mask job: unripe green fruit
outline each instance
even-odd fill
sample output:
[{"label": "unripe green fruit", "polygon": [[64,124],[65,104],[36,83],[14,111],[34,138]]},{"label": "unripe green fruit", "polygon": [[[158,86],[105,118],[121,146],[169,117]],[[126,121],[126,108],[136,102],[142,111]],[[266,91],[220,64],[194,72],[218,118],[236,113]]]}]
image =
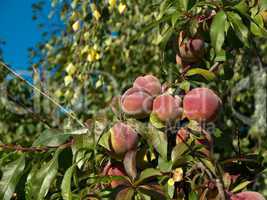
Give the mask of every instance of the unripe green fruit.
[{"label": "unripe green fruit", "polygon": [[187,118],[191,120],[195,120],[199,122],[203,121],[208,122],[215,120],[217,116],[219,109],[221,105],[221,101],[219,97],[211,90],[207,88],[195,88],[187,93],[184,98],[183,101],[183,105],[184,113]]},{"label": "unripe green fruit", "polygon": [[[123,166],[118,164],[114,164],[108,163],[105,167],[103,171],[103,174],[106,176],[127,176]],[[115,188],[121,185],[125,185],[126,183],[126,181],[124,180],[112,180],[110,184],[112,188]]]},{"label": "unripe green fruit", "polygon": [[151,95],[154,96],[159,95],[161,92],[161,84],[159,80],[155,76],[151,75],[146,75],[144,76],[140,76],[134,81],[133,86],[134,88],[138,88],[143,89]]},{"label": "unripe green fruit", "polygon": [[129,126],[121,122],[117,122],[111,129],[111,145],[114,152],[118,155],[122,155],[126,153],[126,152],[134,149],[137,147],[138,139],[138,134]]},{"label": "unripe green fruit", "polygon": [[181,102],[179,98],[178,97],[174,97],[170,95],[166,94],[164,94],[155,98],[155,99],[153,103],[153,112],[161,121],[166,122],[174,120],[178,117],[181,116],[182,112],[180,106]]},{"label": "unripe green fruit", "polygon": [[186,36],[184,32],[182,30],[179,35],[178,44],[179,50],[179,54],[182,60],[186,62],[193,63],[199,61],[204,55],[204,41],[203,39],[199,37],[191,38],[186,38]]},{"label": "unripe green fruit", "polygon": [[125,113],[130,116],[132,116],[136,118],[144,118],[148,116],[151,113],[153,101],[153,98],[149,93],[142,89],[138,88],[130,88],[125,92],[121,98],[121,107],[124,113]]},{"label": "unripe green fruit", "polygon": [[256,192],[248,191],[244,191],[246,192],[241,192],[232,196],[231,195],[231,200],[265,200],[265,199],[260,193]]}]

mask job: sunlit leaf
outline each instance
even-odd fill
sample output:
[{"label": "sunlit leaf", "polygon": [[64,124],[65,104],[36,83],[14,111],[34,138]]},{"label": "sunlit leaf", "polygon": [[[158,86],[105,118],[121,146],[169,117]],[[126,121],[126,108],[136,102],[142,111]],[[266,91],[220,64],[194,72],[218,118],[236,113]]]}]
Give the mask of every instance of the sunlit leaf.
[{"label": "sunlit leaf", "polygon": [[23,171],[25,167],[25,156],[23,155],[22,154],[19,158],[3,167],[1,167],[1,170],[3,174],[1,179],[0,182],[0,199],[4,200],[8,200],[11,199],[12,196],[14,191],[15,191],[16,186],[20,179],[23,173]]}]

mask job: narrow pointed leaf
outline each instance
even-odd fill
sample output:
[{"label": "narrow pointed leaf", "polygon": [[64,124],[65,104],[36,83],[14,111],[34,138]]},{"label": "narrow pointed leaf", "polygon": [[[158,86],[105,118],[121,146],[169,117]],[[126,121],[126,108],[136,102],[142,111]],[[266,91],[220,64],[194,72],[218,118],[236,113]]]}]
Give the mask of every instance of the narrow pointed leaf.
[{"label": "narrow pointed leaf", "polygon": [[4,200],[8,200],[11,199],[12,196],[14,191],[15,191],[16,186],[19,181],[21,176],[22,176],[24,168],[25,168],[25,156],[23,155],[16,160],[12,162],[1,168],[1,170],[3,173],[0,183],[0,199]]},{"label": "narrow pointed leaf", "polygon": [[53,158],[47,163],[40,168],[39,169],[39,165],[35,165],[28,176],[26,184],[26,199],[29,200],[43,200],[48,192],[51,185],[53,181],[56,176],[58,169],[58,157],[61,151],[62,150],[57,150]]}]

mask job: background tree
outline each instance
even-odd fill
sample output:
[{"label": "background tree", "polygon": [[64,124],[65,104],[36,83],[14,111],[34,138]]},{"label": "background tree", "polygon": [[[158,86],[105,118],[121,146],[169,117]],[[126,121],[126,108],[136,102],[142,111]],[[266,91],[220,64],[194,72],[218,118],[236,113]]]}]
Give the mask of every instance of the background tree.
[{"label": "background tree", "polygon": [[[168,142],[159,129],[165,127],[155,116],[141,121],[131,121],[133,127],[141,135],[147,132],[146,126],[154,125],[154,129],[148,129],[156,135],[149,139],[142,139],[139,145],[138,157],[145,150],[146,159],[137,160],[145,165],[138,168],[139,184],[148,178],[140,189],[137,180],[138,190],[128,187],[119,194],[120,199],[128,195],[129,200],[135,193],[135,198],[154,199],[155,193],[160,199],[183,196],[190,199],[206,198],[223,193],[218,185],[214,186],[209,174],[213,169],[217,170],[225,191],[237,192],[245,188],[264,191],[266,182],[262,171],[266,165],[266,160],[261,160],[267,147],[264,143],[266,136],[266,112],[258,112],[265,110],[264,98],[266,86],[266,44],[264,23],[262,13],[266,8],[266,1],[167,1],[93,1],[51,1],[52,9],[49,16],[62,19],[50,31],[44,30],[45,41],[30,51],[32,57],[34,89],[27,87],[24,82],[13,79],[5,82],[9,96],[8,100],[20,105],[26,112],[20,115],[9,112],[10,102],[2,101],[3,109],[3,127],[1,131],[2,148],[0,161],[2,174],[1,185],[7,185],[0,190],[0,196],[9,200],[13,194],[13,199],[69,199],[90,198],[110,199],[117,190],[106,187],[108,182],[115,187],[118,177],[101,177],[103,165],[108,160],[114,164],[114,160],[121,164],[122,160],[107,153],[110,122],[117,122],[122,116],[112,98],[123,93],[133,82],[137,76],[152,73],[158,77],[161,83],[165,83],[163,88],[170,88],[172,94],[183,95],[193,88],[206,85],[219,93],[223,103],[223,108],[216,123],[217,128],[212,131],[214,135],[214,160],[205,159],[207,167],[194,168],[200,163],[194,156],[194,152],[198,152],[197,145],[187,152],[186,142],[173,149],[173,136],[169,133],[177,130],[176,126],[173,131],[167,130]],[[128,175],[135,178],[134,153],[128,153],[124,165]],[[165,149],[177,153],[178,168],[174,170],[172,161],[162,159]],[[188,56],[185,48],[189,37],[189,44],[193,40],[205,42],[204,46],[200,45],[200,51],[193,52],[198,48],[187,46],[193,53]],[[125,174],[119,167],[107,165],[107,175],[121,175]],[[44,1],[34,5],[34,18],[39,17]],[[190,180],[179,182],[183,173],[190,173],[190,169],[197,176],[185,176]],[[253,116],[253,122],[236,115],[234,110],[249,118]],[[32,148],[18,145],[4,145],[10,143],[17,143],[27,146],[33,142]],[[153,148],[154,139],[160,144]],[[194,121],[188,127],[194,130]],[[233,174],[240,172],[238,179]],[[247,80],[252,80],[252,84],[247,84]],[[179,176],[175,181],[171,176]],[[186,161],[178,160],[185,156]],[[77,130],[80,124],[84,128]],[[179,34],[184,31],[187,35]]]}]

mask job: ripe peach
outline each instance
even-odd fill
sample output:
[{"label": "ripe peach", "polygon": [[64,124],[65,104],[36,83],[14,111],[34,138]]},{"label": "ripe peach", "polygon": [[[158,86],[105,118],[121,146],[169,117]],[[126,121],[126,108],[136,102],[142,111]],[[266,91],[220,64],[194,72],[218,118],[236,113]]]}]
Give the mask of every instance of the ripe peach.
[{"label": "ripe peach", "polygon": [[[123,166],[118,164],[114,164],[108,163],[105,167],[103,171],[103,175],[108,176],[127,176]],[[112,180],[110,185],[111,185],[112,188],[115,188],[119,186],[120,185],[126,184],[126,180]]]},{"label": "ripe peach", "polygon": [[161,92],[161,84],[159,80],[155,76],[151,75],[146,75],[144,76],[140,76],[134,81],[133,86],[135,88],[139,88],[143,89],[147,92],[153,96],[159,95]]},{"label": "ripe peach", "polygon": [[144,118],[148,116],[151,113],[153,101],[153,97],[147,92],[143,89],[139,88],[130,88],[125,92],[121,98],[121,107],[124,113],[125,113],[128,115],[138,118]]},{"label": "ripe peach", "polygon": [[265,199],[260,193],[251,191],[244,191],[246,192],[241,192],[235,195],[231,196],[231,200],[265,200]]},{"label": "ripe peach", "polygon": [[183,103],[183,105],[184,113],[187,118],[191,120],[195,120],[199,122],[203,121],[208,122],[212,121],[217,118],[216,117],[221,104],[221,101],[219,97],[211,90],[207,88],[195,88],[187,93],[184,98]]},{"label": "ripe peach", "polygon": [[180,32],[178,40],[178,44],[180,56],[181,57],[183,61],[191,63],[197,62],[198,61],[203,57],[204,53],[204,41],[201,37],[187,38],[185,32],[181,31],[183,32]]},{"label": "ripe peach", "polygon": [[126,124],[121,122],[117,122],[111,129],[111,145],[114,152],[118,155],[122,155],[126,153],[127,151],[135,149],[137,145],[138,141],[138,135],[131,127]]},{"label": "ripe peach", "polygon": [[160,120],[165,122],[174,120],[179,116],[182,114],[180,106],[181,102],[180,99],[178,97],[174,97],[170,95],[166,94],[159,95],[161,96],[156,97],[153,103],[153,111]]}]

